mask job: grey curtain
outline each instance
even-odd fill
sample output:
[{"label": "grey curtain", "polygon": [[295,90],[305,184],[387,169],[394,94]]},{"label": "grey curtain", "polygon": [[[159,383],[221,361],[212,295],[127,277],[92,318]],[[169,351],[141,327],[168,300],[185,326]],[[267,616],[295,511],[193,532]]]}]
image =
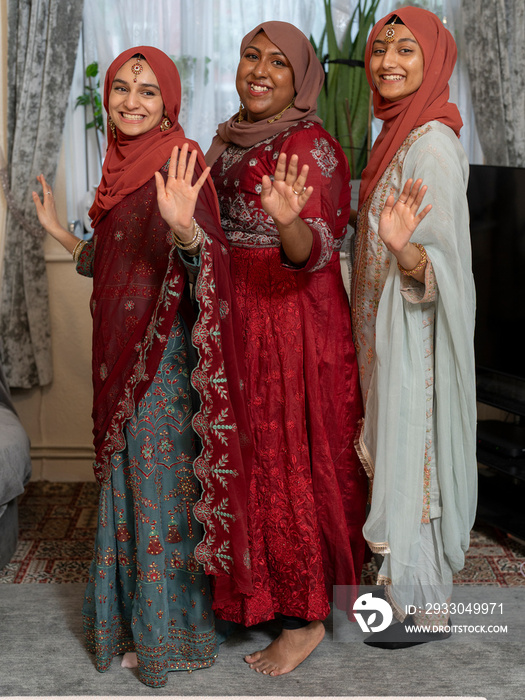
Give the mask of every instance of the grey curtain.
[{"label": "grey curtain", "polygon": [[50,183],[55,178],[67,103],[76,57],[84,0],[8,0],[8,142],[7,165],[2,176],[8,203],[6,227],[4,268],[0,302],[0,357],[9,385],[13,387],[29,388],[48,384],[52,378],[48,292],[43,246],[43,234],[35,215],[31,192],[37,188],[36,176],[43,172]]},{"label": "grey curtain", "polygon": [[486,164],[525,167],[525,0],[462,0],[461,7],[476,124]]}]

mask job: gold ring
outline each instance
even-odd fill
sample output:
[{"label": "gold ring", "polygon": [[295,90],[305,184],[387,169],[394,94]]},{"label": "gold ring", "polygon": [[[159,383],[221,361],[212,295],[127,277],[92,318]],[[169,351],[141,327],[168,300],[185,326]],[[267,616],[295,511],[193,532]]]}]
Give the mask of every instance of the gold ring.
[{"label": "gold ring", "polygon": [[299,196],[306,191],[306,187],[303,187],[303,188],[302,192],[296,192],[294,188],[292,186],[292,189],[293,193],[297,196]]},{"label": "gold ring", "polygon": [[177,176],[175,175],[170,175],[169,173],[168,177],[171,177],[176,179]]}]

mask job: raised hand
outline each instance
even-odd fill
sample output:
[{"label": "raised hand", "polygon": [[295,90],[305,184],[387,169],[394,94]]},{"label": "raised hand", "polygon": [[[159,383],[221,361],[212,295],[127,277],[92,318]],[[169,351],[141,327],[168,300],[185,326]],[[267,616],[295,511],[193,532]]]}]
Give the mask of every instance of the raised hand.
[{"label": "raised hand", "polygon": [[35,179],[41,184],[43,192],[42,202],[37,192],[33,191],[32,195],[39,221],[43,228],[52,235],[59,229],[63,228],[60,223],[56,212],[54,196],[51,188],[46,181],[42,174]]},{"label": "raised hand", "polygon": [[79,239],[72,234],[60,224],[57,214],[55,204],[55,199],[51,188],[42,174],[37,177],[43,191],[42,201],[37,192],[33,190],[32,195],[39,221],[43,228],[70,252],[72,252],[77,244]]},{"label": "raised hand", "polygon": [[278,159],[273,181],[265,174],[262,179],[261,203],[264,209],[274,220],[277,225],[288,226],[296,220],[313,192],[313,186],[305,187],[309,168],[308,165],[303,165],[298,175],[298,155],[291,155],[287,168],[287,157],[285,153],[281,153]]},{"label": "raised hand", "polygon": [[173,147],[166,184],[159,171],[155,173],[158,204],[161,215],[182,242],[190,242],[194,234],[193,216],[199,193],[210,171],[210,167],[206,168],[196,182],[192,184],[197,156],[197,150],[193,150],[188,159],[189,144],[185,143],[180,151],[178,146]]},{"label": "raised hand", "polygon": [[404,250],[409,242],[414,231],[432,208],[431,204],[427,205],[419,214],[418,210],[422,202],[428,186],[422,185],[422,179],[415,180],[408,179],[399,197],[396,201],[393,195],[389,196],[380,215],[378,233],[388,250],[396,255]]}]

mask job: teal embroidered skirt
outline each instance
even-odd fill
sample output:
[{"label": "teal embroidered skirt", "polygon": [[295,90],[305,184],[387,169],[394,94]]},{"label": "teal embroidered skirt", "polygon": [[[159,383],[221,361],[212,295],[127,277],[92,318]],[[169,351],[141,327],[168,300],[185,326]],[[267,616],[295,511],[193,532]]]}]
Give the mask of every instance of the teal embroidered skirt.
[{"label": "teal embroidered skirt", "polygon": [[202,526],[194,519],[193,506],[199,497],[200,487],[192,469],[196,453],[196,438],[191,425],[193,411],[189,377],[188,344],[182,323],[178,321],[174,326],[154,380],[125,427],[126,448],[113,456],[110,482],[101,489],[94,559],[91,565],[83,609],[84,628],[89,650],[95,654],[96,669],[102,672],[108,669],[114,656],[130,651],[137,652],[139,679],[153,688],[166,685],[168,671],[197,669],[212,665],[219,651],[208,578],[194,557],[194,549],[203,537]]}]

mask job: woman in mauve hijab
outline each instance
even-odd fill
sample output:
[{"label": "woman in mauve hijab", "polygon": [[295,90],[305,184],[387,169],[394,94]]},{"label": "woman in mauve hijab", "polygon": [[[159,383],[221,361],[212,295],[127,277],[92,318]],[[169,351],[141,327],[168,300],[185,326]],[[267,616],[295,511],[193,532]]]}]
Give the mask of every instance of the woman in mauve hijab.
[{"label": "woman in mauve hijab", "polygon": [[[456,46],[450,33],[432,12],[409,6],[381,19],[372,30],[366,48],[365,67],[373,95],[374,115],[384,122],[362,179],[352,278],[352,320],[365,413],[359,453],[373,482],[371,508],[363,531],[371,549],[383,557],[378,578],[399,622],[366,640],[368,644],[394,649],[446,638],[454,573],[462,569],[476,510],[476,413],[473,345],[475,296],[472,272],[467,197],[468,162],[458,138],[462,123],[457,107],[449,101],[449,82],[456,59]],[[394,231],[379,216],[386,201],[391,224],[403,215],[404,206],[398,202],[392,210],[393,197],[408,198],[402,184],[411,178],[422,178],[428,189],[424,202],[427,214],[412,234],[411,227]],[[425,631],[413,633],[407,628],[414,623],[425,627]]]},{"label": "woman in mauve hijab", "polygon": [[[282,632],[268,647],[244,657],[254,671],[275,676],[294,670],[322,640],[334,585],[359,584],[365,551],[362,533],[367,495],[367,480],[354,446],[362,410],[355,353],[350,332],[350,309],[341,274],[339,253],[346,231],[350,208],[350,178],[347,160],[338,143],[322,128],[315,105],[325,76],[309,40],[294,26],[281,22],[265,22],[250,32],[242,41],[236,84],[241,101],[240,112],[221,125],[206,157],[218,193],[222,225],[231,247],[233,280],[240,309],[247,373],[246,393],[254,438],[254,459],[248,505],[250,549],[254,594],[231,604],[215,604],[216,614],[248,626],[276,618],[282,622]],[[337,601],[342,608],[351,608],[351,599]]]},{"label": "woman in mauve hijab", "polygon": [[[98,672],[109,670],[113,656],[124,654],[122,666],[137,666],[140,680],[151,687],[165,686],[169,671],[200,669],[214,664],[218,649],[208,574],[212,575],[215,600],[223,604],[252,593],[251,574],[247,559],[245,464],[249,466],[251,442],[243,393],[243,350],[236,331],[238,324],[227,242],[220,227],[215,190],[198,145],[186,139],[178,120],[181,96],[180,80],[174,61],[156,48],[141,45],[121,53],[110,66],[105,78],[104,105],[108,115],[108,145],[101,181],[90,213],[95,235],[90,243],[81,242],[58,223],[53,194],[42,175],[38,178],[43,188],[43,201],[32,193],[41,225],[72,253],[79,273],[92,277],[94,425],[95,473],[101,488],[95,549],[83,609],[85,635]],[[197,312],[192,309],[188,285],[190,275],[194,275]]]}]

